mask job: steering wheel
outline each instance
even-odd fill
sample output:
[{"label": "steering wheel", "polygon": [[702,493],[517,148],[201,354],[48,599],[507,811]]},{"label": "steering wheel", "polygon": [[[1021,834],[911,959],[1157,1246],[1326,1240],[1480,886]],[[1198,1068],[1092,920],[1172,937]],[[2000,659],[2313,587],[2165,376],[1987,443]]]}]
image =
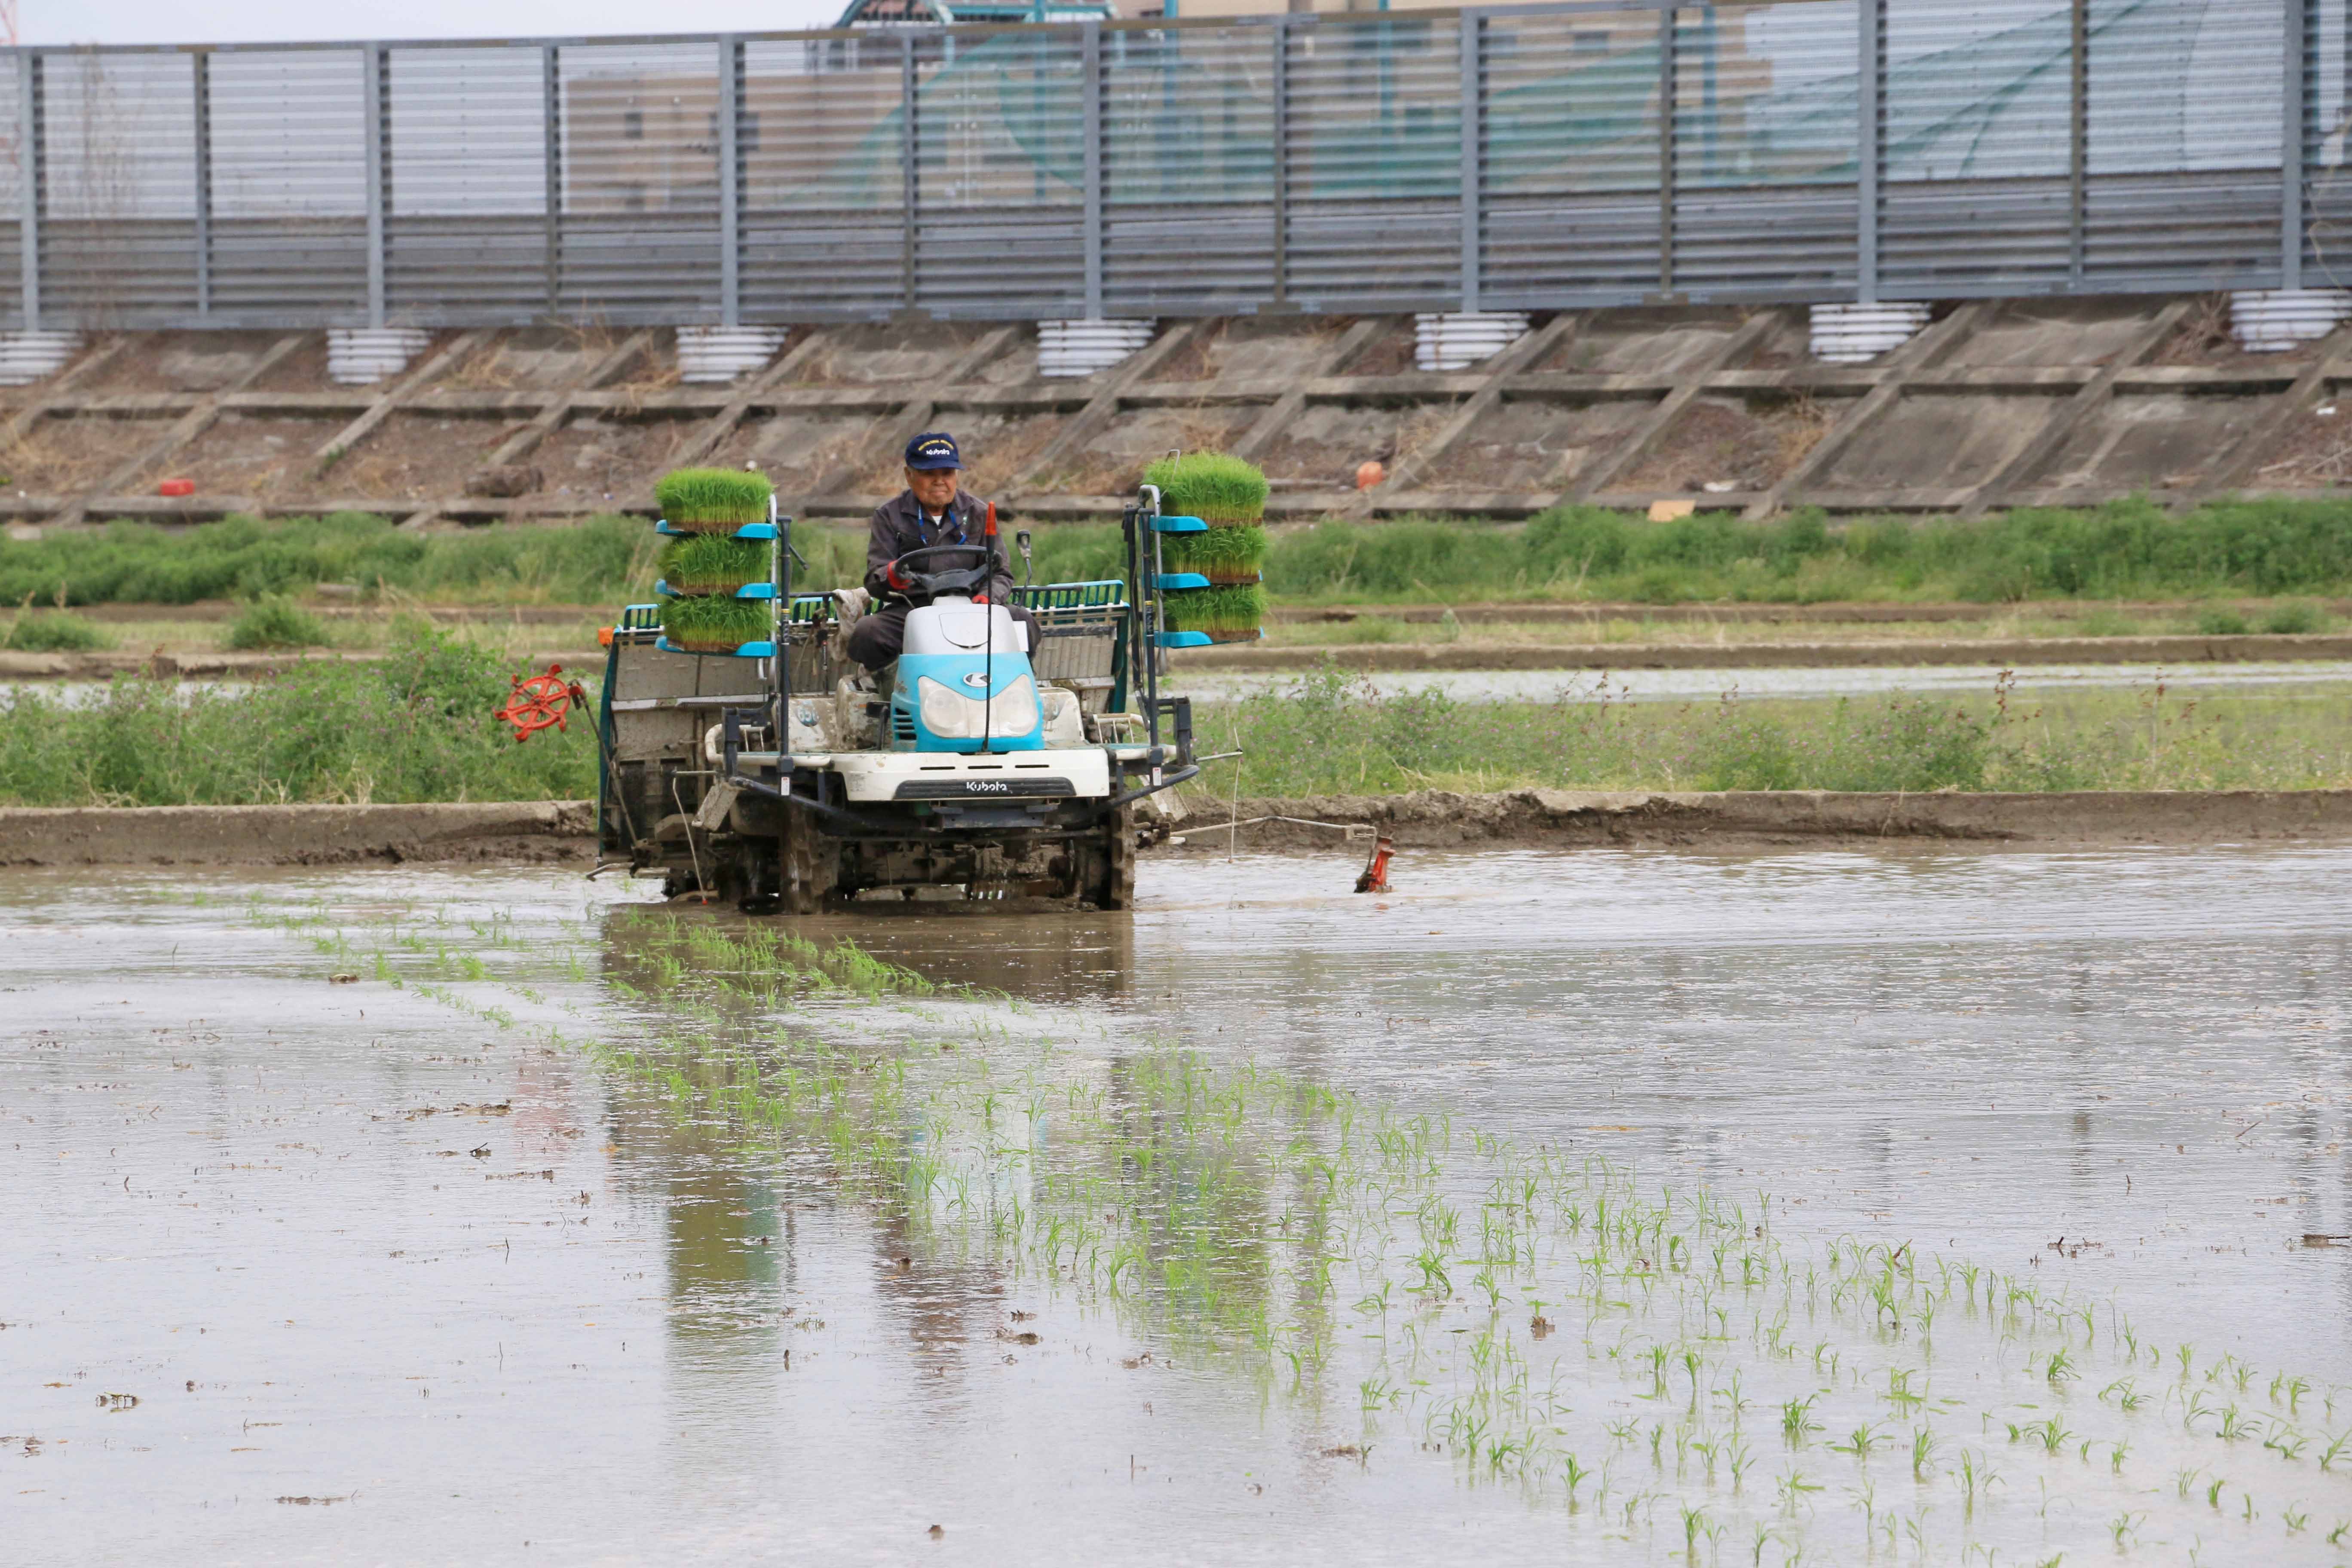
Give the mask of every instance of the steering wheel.
[{"label": "steering wheel", "polygon": [[943,544],[922,547],[907,552],[884,565],[884,582],[891,592],[913,602],[927,601],[940,595],[968,595],[985,591],[995,571],[992,552],[984,546],[966,544]]}]

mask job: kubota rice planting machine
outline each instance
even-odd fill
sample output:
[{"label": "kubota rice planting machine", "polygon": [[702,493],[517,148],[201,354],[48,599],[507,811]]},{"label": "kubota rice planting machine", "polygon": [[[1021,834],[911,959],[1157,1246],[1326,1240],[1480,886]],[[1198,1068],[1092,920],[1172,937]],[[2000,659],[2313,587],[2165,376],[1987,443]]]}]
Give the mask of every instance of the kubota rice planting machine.
[{"label": "kubota rice planting machine", "polygon": [[[1160,695],[1160,649],[1211,640],[1200,632],[1167,630],[1161,592],[1196,585],[1191,574],[1160,571],[1160,537],[1201,531],[1199,520],[1161,515],[1160,491],[1145,485],[1123,514],[1126,579],[1022,585],[1013,594],[1039,623],[1037,657],[1003,605],[974,603],[991,570],[986,546],[938,546],[900,559],[911,602],[901,658],[878,677],[846,658],[843,641],[862,595],[795,592],[792,522],[767,502],[768,520],[731,526],[729,538],[766,545],[766,578],[732,586],[730,597],[763,603],[765,636],[729,646],[681,646],[665,635],[662,604],[630,605],[612,631],[601,702],[600,862],[664,879],[666,892],[730,898],[744,907],[802,913],[872,890],[956,887],[970,896],[1039,895],[1124,909],[1133,899],[1139,803],[1196,774],[1189,700]],[[1029,536],[1017,535],[1025,577],[1034,577]],[[663,521],[663,532],[709,534]]]}]

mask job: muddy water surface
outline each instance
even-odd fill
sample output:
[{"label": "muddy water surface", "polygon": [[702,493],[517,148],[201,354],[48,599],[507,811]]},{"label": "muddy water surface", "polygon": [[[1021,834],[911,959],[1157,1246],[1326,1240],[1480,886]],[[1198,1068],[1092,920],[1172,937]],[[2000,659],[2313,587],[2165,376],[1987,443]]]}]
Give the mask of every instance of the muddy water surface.
[{"label": "muddy water surface", "polygon": [[[1904,1558],[2080,1556],[2121,1516],[2157,1559],[2336,1561],[2319,1538],[2352,1510],[2352,1489],[2316,1460],[2352,1407],[2318,1402],[2352,1373],[2352,1250],[2304,1240],[2352,1232],[2344,1148],[2352,1055],[2352,851],[2240,851],[2064,856],[1521,854],[1408,858],[1385,900],[1350,896],[1351,856],[1154,860],[1135,916],[882,905],[810,922],[930,976],[1018,998],[808,1005],[799,1025],[937,1081],[984,1048],[1071,1102],[1172,1037],[1218,1061],[1255,1059],[1448,1130],[1463,1160],[1476,1130],[1720,1194],[1795,1247],[1849,1233],[1946,1254],[2076,1301],[2123,1303],[2141,1337],[2190,1347],[2198,1388],[2140,1415],[2032,1363],[2033,1341],[1869,1341],[1821,1314],[1798,1337],[1924,1360],[1954,1399],[1947,1442],[1983,1447],[2006,1482],[1966,1519],[1952,1465],[1825,1450],[1851,1421],[1785,1448],[1771,1402],[1745,1416],[1769,1461],[1735,1488],[1676,1447],[1708,1437],[1704,1399],[1629,1394],[1618,1351],[1701,1344],[1773,1403],[1768,1327],[1591,1331],[1553,1376],[1554,1429],[1617,1479],[1608,1507],[1568,1513],[1556,1468],[1521,1476],[1419,1407],[1359,1387],[1456,1376],[1421,1346],[1485,1319],[1466,1276],[1392,1331],[1360,1263],[1333,1310],[1331,1371],[1238,1355],[1233,1301],[1145,1310],[952,1237],[955,1209],[1051,1199],[998,1164],[897,1206],[844,1190],[837,1147],[750,1135],[649,1074],[617,1070],[575,1043],[660,1032],[672,1019],[629,888],[544,873],[47,878],[0,882],[0,1531],[31,1560],[1195,1561],[1664,1560],[1685,1548],[1685,1495],[1727,1561],[1762,1560],[1857,1561],[1898,1507]],[[2184,1411],[2207,1390],[2317,1436],[2293,1458]],[[1306,1182],[1286,1176],[1220,1197],[1243,1230],[1297,1208]],[[940,1098],[912,1137],[943,1153],[973,1114],[999,1142],[997,1110]],[[1008,1139],[1040,1170],[1087,1137],[1034,1109]],[[2036,1460],[2000,1426],[2063,1415],[2066,1450]],[[2129,1460],[2071,1447],[2101,1426],[2128,1432]],[[1864,1396],[1815,1360],[1826,1399]],[[2263,1400],[2284,1372],[2321,1391]],[[2260,1375],[2206,1377],[2226,1353]]]}]

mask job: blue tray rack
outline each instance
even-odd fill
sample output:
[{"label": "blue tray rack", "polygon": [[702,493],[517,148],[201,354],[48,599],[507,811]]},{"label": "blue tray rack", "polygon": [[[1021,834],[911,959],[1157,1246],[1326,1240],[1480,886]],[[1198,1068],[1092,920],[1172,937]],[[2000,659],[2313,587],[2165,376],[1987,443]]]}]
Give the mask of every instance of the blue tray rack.
[{"label": "blue tray rack", "polygon": [[[724,536],[741,541],[772,541],[777,537],[776,524],[762,521],[741,525]],[[689,536],[708,533],[716,534],[718,530],[683,529],[673,526],[666,520],[657,520],[655,526],[658,533],[673,536]]]},{"label": "blue tray rack", "polygon": [[[733,591],[731,597],[746,600],[761,600],[772,599],[775,595],[774,585],[769,583],[752,583]],[[689,595],[673,588],[664,580],[657,580],[654,590],[663,597],[711,596],[706,595]]]},{"label": "blue tray rack", "polygon": [[775,657],[775,646],[772,642],[764,640],[742,644],[732,649],[722,652],[711,652],[684,648],[671,643],[666,637],[656,637],[656,647],[663,651],[696,657],[729,657],[747,658],[763,658]]}]

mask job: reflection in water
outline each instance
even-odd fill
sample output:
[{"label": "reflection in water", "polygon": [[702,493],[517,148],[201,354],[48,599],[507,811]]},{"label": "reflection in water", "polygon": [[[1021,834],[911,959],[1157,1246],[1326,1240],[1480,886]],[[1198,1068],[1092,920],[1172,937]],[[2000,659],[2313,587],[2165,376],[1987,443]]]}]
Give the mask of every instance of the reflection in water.
[{"label": "reflection in water", "polygon": [[[793,935],[824,949],[847,942],[892,963],[917,964],[924,976],[940,986],[989,993],[1059,1005],[1117,1003],[1131,994],[1135,973],[1136,921],[1127,913],[1076,910],[1056,902],[1023,900],[863,900],[853,907],[792,921]],[[780,928],[773,920],[744,916],[728,906],[680,903],[663,912],[734,939],[773,934]],[[643,984],[627,934],[648,914],[641,906],[617,906],[602,919],[608,963],[617,963],[633,984]]]},{"label": "reflection in water", "polygon": [[[995,1048],[1004,1037],[962,1001],[897,1019],[821,1010],[801,1023],[779,1026],[774,1005],[793,997],[820,1008],[903,991],[928,996],[940,983],[873,964],[863,953],[820,946],[822,928],[718,924],[623,909],[603,921],[605,981],[648,1030],[624,1048],[638,1083],[667,1089],[664,1127],[689,1134],[709,1151],[774,1147],[785,1168],[816,1174],[864,1199],[877,1220],[883,1300],[907,1303],[909,1331],[920,1344],[970,1343],[977,1312],[1003,1293],[1001,1246],[1047,1226],[1047,1270],[1112,1264],[1112,1274],[1165,1281],[1207,1315],[1264,1319],[1268,1171],[1236,1135],[1238,1110],[1227,1113],[1223,1146],[1210,1153],[1190,1112],[1172,1117],[1152,1099],[1164,1053],[1149,1046],[1114,1045],[1106,1058],[1068,1060],[1047,1040],[1027,1039],[1010,1058]],[[696,1247],[734,1260],[746,1250],[736,1227],[703,1222]],[[678,1312],[689,1316],[684,1289],[706,1280],[674,1266]],[[681,1192],[667,1175],[668,1194],[709,1213],[719,1198]],[[926,1266],[924,1287],[901,1289],[918,1256]],[[709,1110],[688,1113],[669,1101],[699,1095]],[[932,1042],[926,1026],[953,1021],[945,1037]],[[695,1020],[689,1032],[670,1032],[680,1016]]]},{"label": "reflection in water", "polygon": [[795,923],[802,932],[819,942],[848,941],[892,962],[908,963],[919,953],[921,973],[940,985],[972,989],[1059,1005],[1118,1002],[1129,994],[1134,982],[1135,924],[1131,914],[1076,910],[1045,902],[929,901],[897,903],[861,901],[855,908]]}]

